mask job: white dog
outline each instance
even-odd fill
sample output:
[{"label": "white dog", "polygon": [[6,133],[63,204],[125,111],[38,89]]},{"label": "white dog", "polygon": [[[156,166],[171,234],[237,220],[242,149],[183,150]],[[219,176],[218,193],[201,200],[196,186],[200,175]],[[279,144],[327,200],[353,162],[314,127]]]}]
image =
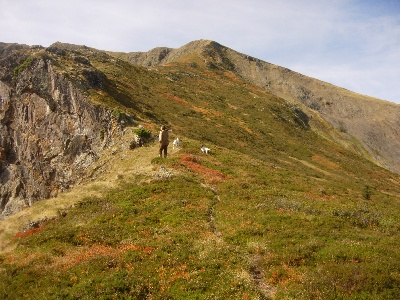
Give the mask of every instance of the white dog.
[{"label": "white dog", "polygon": [[210,151],[211,150],[203,145],[201,147],[201,151],[202,151],[204,155],[204,152],[207,156]]},{"label": "white dog", "polygon": [[176,138],[173,142],[173,149],[178,148],[179,148],[180,142],[179,138]]}]

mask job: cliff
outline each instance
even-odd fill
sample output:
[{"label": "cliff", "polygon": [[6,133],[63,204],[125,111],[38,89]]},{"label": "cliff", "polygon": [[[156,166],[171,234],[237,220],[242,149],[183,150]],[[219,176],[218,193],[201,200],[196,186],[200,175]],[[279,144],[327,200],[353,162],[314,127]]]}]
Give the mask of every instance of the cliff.
[{"label": "cliff", "polygon": [[113,139],[121,128],[110,110],[91,103],[87,92],[88,88],[99,88],[102,83],[101,74],[96,73],[88,61],[84,61],[85,67],[81,72],[86,76],[84,82],[75,82],[61,73],[53,56],[64,51],[54,46],[48,49],[20,47],[14,47],[2,43],[0,51],[0,65],[2,66],[0,76],[0,144],[1,150],[0,171],[0,210],[2,216],[7,216],[15,212],[39,199],[48,198],[70,187],[82,178],[84,170],[99,157],[101,150],[112,143]]}]

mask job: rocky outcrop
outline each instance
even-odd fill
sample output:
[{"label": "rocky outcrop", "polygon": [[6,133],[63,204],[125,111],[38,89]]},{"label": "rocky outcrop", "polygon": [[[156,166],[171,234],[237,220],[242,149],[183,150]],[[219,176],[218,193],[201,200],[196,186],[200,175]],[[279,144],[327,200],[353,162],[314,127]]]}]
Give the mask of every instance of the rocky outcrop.
[{"label": "rocky outcrop", "polygon": [[[0,58],[0,154],[0,217],[5,217],[31,204],[36,200],[50,197],[76,183],[83,175],[86,168],[97,159],[103,149],[112,143],[113,139],[118,133],[121,128],[111,111],[93,104],[88,100],[89,96],[83,88],[56,71],[53,60],[44,54],[35,52],[15,54],[21,47],[14,48],[14,51],[6,51],[3,43]],[[85,75],[92,89],[101,86],[102,77],[94,71],[90,74],[89,70]],[[8,45],[7,50],[12,46]]]}]

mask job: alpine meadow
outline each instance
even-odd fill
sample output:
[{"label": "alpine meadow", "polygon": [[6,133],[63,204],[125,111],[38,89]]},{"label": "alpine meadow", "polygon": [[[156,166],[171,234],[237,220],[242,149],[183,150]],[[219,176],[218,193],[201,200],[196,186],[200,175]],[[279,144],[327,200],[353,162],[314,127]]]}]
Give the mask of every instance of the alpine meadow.
[{"label": "alpine meadow", "polygon": [[[212,41],[198,40],[177,49],[157,48],[147,52],[118,53],[58,42],[48,47],[0,43],[0,299],[354,299],[400,299],[400,131],[400,106],[349,91],[245,55]],[[163,124],[171,131],[167,158],[159,158],[158,132]],[[199,149],[203,145],[211,149],[207,155]],[[171,146],[175,137],[180,139],[179,147]]]}]

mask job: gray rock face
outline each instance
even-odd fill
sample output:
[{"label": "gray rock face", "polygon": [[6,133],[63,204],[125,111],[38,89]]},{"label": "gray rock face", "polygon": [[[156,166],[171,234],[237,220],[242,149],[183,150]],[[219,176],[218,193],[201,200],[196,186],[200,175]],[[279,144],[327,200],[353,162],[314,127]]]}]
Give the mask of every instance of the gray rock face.
[{"label": "gray rock face", "polygon": [[[10,215],[40,199],[47,198],[77,182],[86,168],[96,160],[101,150],[112,143],[113,133],[119,130],[117,122],[113,117],[111,111],[101,108],[90,103],[84,90],[80,89],[64,76],[56,72],[50,59],[36,57],[25,63],[14,61],[10,50],[3,55],[0,59],[1,71],[0,76],[0,218]],[[101,78],[90,73],[92,82],[99,86]],[[10,67],[17,65],[22,66],[18,69],[14,66],[14,74],[10,74]]]}]

